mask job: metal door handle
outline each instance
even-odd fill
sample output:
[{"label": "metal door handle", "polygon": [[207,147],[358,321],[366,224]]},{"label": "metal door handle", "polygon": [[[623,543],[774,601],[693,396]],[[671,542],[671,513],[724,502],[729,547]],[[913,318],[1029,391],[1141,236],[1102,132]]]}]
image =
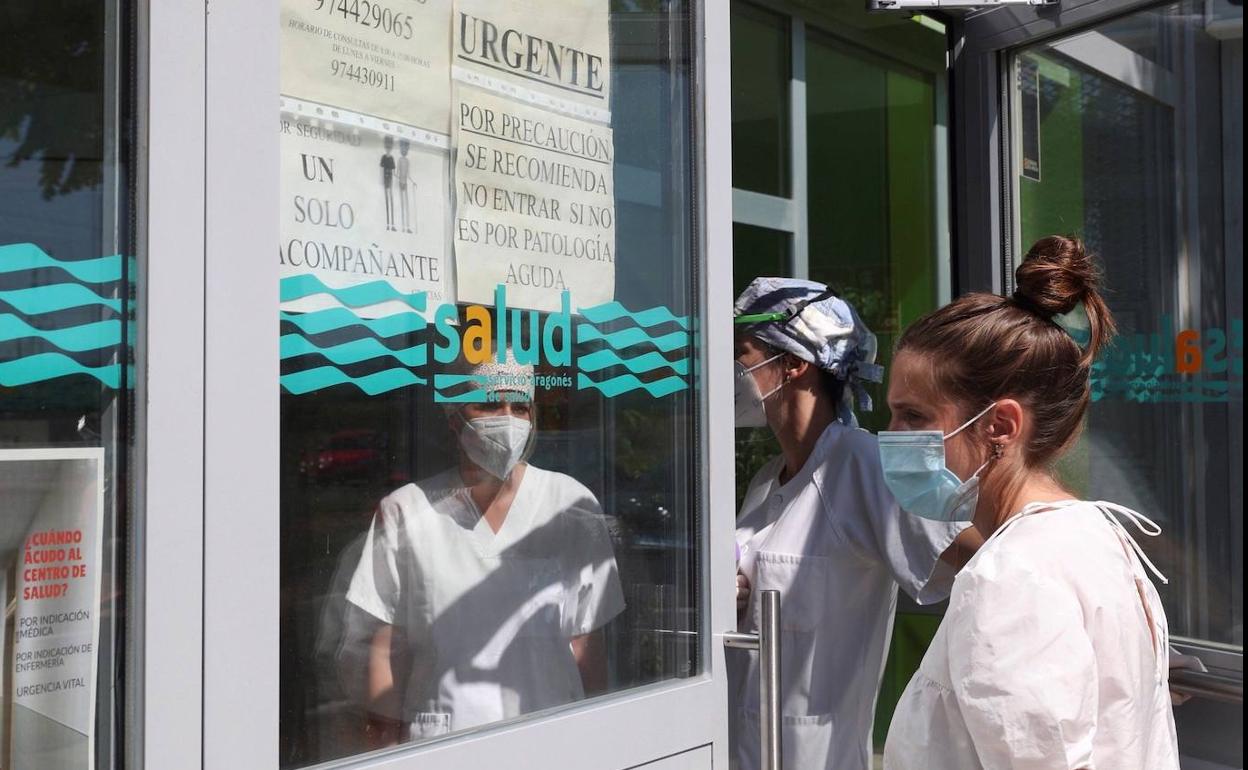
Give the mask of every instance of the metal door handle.
[{"label": "metal door handle", "polygon": [[776,590],[763,590],[758,593],[761,606],[761,626],[758,634],[739,632],[727,632],[723,634],[725,647],[735,649],[758,650],[760,655],[760,718],[761,740],[761,770],[783,770],[781,731],[780,691],[781,654],[780,641],[780,592]]}]

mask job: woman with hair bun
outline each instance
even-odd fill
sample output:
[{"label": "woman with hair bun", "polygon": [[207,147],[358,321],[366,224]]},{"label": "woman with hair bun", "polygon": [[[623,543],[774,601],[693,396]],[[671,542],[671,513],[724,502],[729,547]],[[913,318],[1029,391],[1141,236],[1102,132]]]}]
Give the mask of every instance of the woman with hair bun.
[{"label": "woman with hair bun", "polygon": [[1089,404],[1091,364],[1114,336],[1114,321],[1098,289],[1098,269],[1079,241],[1053,235],[1034,244],[1016,273],[1018,288],[1011,297],[971,293],[917,321],[898,340],[888,398],[893,419],[879,441],[885,479],[904,511],[924,518],[971,521],[985,542],[956,576],[946,616],[898,704],[885,746],[884,767],[965,770],[969,768],[1178,768],[1178,751],[1168,685],[1168,632],[1164,610],[1146,569],[1165,582],[1119,519],[1152,536],[1159,529],[1144,516],[1112,503],[1077,500],[1054,475],[1053,464],[1076,440]]}]

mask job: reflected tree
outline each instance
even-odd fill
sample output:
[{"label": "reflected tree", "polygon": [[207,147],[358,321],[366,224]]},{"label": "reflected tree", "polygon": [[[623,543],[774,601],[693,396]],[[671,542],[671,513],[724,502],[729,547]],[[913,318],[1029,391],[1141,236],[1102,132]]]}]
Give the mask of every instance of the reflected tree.
[{"label": "reflected tree", "polygon": [[101,180],[102,114],[104,87],[104,15],[109,4],[10,0],[0,5],[0,157],[9,168],[28,162],[40,163],[39,184],[42,196],[46,199],[99,185]]}]

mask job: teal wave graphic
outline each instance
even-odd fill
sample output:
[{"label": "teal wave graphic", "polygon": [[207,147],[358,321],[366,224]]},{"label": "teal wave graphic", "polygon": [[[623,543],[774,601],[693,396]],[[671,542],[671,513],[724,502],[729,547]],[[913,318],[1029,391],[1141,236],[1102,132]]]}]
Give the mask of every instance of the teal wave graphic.
[{"label": "teal wave graphic", "polygon": [[485,403],[490,401],[490,395],[485,390],[473,389],[460,394],[449,396],[435,390],[434,401],[438,403]]},{"label": "teal wave graphic", "polygon": [[593,323],[602,323],[611,321],[621,318],[628,318],[641,327],[649,327],[669,322],[674,323],[687,330],[689,326],[689,316],[676,316],[667,307],[659,306],[636,312],[630,311],[617,301],[607,303],[587,308],[579,308],[579,312],[587,319]]},{"label": "teal wave graphic", "polygon": [[[435,389],[434,400],[439,403],[484,403],[491,399],[489,394],[484,388],[489,378],[485,375],[481,375],[446,373],[437,373],[434,378],[434,385]],[[483,387],[469,389],[455,395],[446,395],[438,391],[442,389],[458,386],[470,382],[479,384]]]},{"label": "teal wave graphic", "polygon": [[304,313],[280,312],[280,318],[295,325],[307,334],[318,334],[352,326],[362,326],[380,337],[386,338],[406,333],[411,333],[425,329],[428,322],[418,313],[398,313],[376,319],[363,319],[348,309],[339,307]]},{"label": "teal wave graphic", "polygon": [[416,375],[407,369],[394,368],[355,378],[332,366],[324,366],[283,375],[279,379],[281,386],[294,395],[299,395],[341,384],[352,384],[366,394],[371,396],[408,386],[427,384],[427,380]]},{"label": "teal wave graphic", "polygon": [[[32,243],[16,243],[0,246],[0,273],[4,273],[52,267],[61,268],[79,280],[88,283],[103,283],[121,280],[123,271],[123,258],[120,254],[83,260],[63,261],[50,256],[38,246]],[[136,264],[134,258],[129,258],[129,265],[133,274]]]},{"label": "teal wave graphic", "polygon": [[668,377],[652,382],[644,383],[635,376],[631,374],[622,375],[602,381],[593,380],[583,373],[578,373],[578,389],[597,389],[608,397],[615,397],[625,393],[640,389],[644,390],[653,397],[658,398],[686,389],[688,384],[682,379],[674,376]]},{"label": "teal wave graphic", "polygon": [[601,350],[579,357],[577,361],[578,368],[587,372],[596,372],[614,366],[623,366],[636,375],[664,368],[670,368],[677,374],[684,376],[689,372],[688,358],[670,362],[660,354],[653,351],[632,358],[624,359],[611,350]]},{"label": "teal wave graphic", "polygon": [[434,379],[435,387],[440,388],[451,387],[470,382],[485,385],[488,378],[487,375],[459,374],[451,373],[437,373]]},{"label": "teal wave graphic", "polygon": [[578,342],[603,341],[616,350],[621,350],[640,344],[651,343],[662,352],[669,352],[687,346],[690,338],[688,332],[673,332],[653,338],[640,328],[630,328],[606,334],[589,324],[579,324],[577,328]]},{"label": "teal wave graphic", "polygon": [[0,291],[0,299],[8,303],[27,315],[35,315],[91,305],[102,305],[111,309],[116,313],[121,313],[121,299],[104,298],[82,285],[67,283],[32,287],[7,291]]},{"label": "teal wave graphic", "polygon": [[88,351],[121,344],[121,322],[117,320],[108,320],[59,329],[43,330],[34,327],[12,314],[0,314],[0,342],[30,338],[40,338],[64,350],[75,352]]},{"label": "teal wave graphic", "polygon": [[427,361],[426,345],[419,345],[400,350],[392,350],[374,338],[363,338],[323,348],[318,346],[300,334],[285,334],[280,337],[280,359],[286,359],[301,355],[317,353],[322,355],[335,364],[342,365],[351,364],[383,357],[391,357],[408,367],[424,366]]},{"label": "teal wave graphic", "polygon": [[386,281],[380,280],[341,289],[335,289],[326,285],[314,275],[308,274],[285,277],[280,282],[280,301],[287,302],[318,294],[328,294],[347,307],[359,307],[377,304],[384,301],[395,300],[402,301],[419,311],[426,309],[427,292],[404,293],[397,290]]},{"label": "teal wave graphic", "polygon": [[75,374],[85,374],[95,378],[108,387],[116,389],[120,386],[121,364],[113,364],[100,367],[87,367],[61,353],[49,352],[16,359],[0,363],[0,386],[15,387]]}]

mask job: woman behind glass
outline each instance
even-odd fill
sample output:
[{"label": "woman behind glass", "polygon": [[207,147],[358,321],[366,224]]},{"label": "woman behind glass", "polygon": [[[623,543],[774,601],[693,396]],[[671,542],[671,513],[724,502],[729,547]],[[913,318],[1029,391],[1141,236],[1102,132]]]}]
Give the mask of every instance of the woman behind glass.
[{"label": "woman behind glass", "polygon": [[986,541],[956,577],[947,614],[897,707],[885,748],[884,767],[962,770],[969,768],[1178,768],[1177,743],[1168,687],[1168,635],[1165,613],[1144,565],[1160,576],[1116,517],[1120,515],[1151,536],[1158,531],[1146,518],[1112,503],[1079,501],[1054,477],[1053,465],[1077,438],[1090,400],[1090,365],[1115,333],[1113,319],[1097,288],[1097,269],[1079,241],[1053,236],[1035,243],[1016,273],[1018,290],[1010,297],[970,294],[914,323],[899,339],[888,397],[893,431],[879,435],[885,479],[906,512],[928,518],[970,517]]},{"label": "woman behind glass", "polygon": [[364,640],[364,660],[355,669],[363,680],[349,688],[366,702],[372,746],[432,737],[575,701],[606,686],[606,668],[601,628],[625,607],[614,556],[599,504],[590,491],[572,477],[528,464],[535,441],[532,366],[516,364],[508,351],[505,363],[489,362],[463,370],[481,400],[447,406],[449,426],[459,445],[458,464],[443,473],[396,490],[381,501],[347,592],[353,637]]}]

